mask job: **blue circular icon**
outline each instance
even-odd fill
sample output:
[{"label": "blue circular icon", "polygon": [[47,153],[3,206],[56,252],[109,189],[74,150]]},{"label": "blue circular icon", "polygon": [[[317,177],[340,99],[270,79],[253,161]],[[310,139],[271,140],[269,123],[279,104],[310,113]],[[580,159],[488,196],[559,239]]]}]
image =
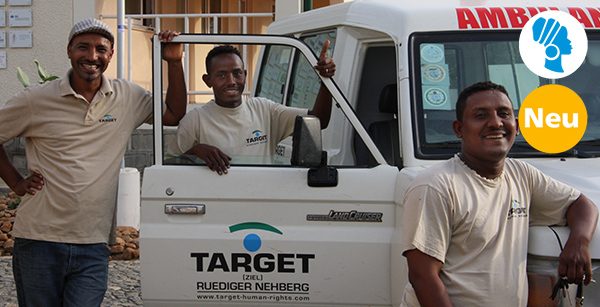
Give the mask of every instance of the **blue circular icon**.
[{"label": "blue circular icon", "polygon": [[244,238],[243,242],[244,246],[248,251],[253,252],[257,251],[261,246],[261,240],[259,236],[255,234],[249,234]]}]

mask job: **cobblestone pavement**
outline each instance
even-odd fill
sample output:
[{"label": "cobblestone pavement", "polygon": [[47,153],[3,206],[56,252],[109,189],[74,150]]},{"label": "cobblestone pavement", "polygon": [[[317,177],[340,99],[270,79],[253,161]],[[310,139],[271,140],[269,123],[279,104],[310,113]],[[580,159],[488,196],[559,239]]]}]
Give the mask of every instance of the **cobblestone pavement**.
[{"label": "cobblestone pavement", "polygon": [[[109,266],[109,275],[108,288],[102,306],[107,307],[121,306],[125,307],[138,306],[143,306],[140,294],[140,283],[139,260],[133,260],[129,261],[110,261]],[[11,307],[17,307],[16,291],[12,274],[12,257],[0,257],[0,306]]]}]

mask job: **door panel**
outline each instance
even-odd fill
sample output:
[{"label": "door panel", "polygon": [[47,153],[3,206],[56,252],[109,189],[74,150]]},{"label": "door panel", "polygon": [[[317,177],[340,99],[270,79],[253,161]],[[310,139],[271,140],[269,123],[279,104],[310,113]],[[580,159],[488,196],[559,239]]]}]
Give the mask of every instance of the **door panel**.
[{"label": "door panel", "polygon": [[[390,166],[381,166],[370,169],[339,169],[339,185],[332,188],[312,188],[307,185],[307,170],[281,167],[232,167],[227,175],[220,176],[203,166],[155,166],[146,170],[143,188],[141,262],[143,297],[145,301],[158,300],[186,301],[192,303],[238,302],[277,303],[277,299],[312,305],[387,305],[391,303],[390,284],[390,245],[395,223],[395,206],[393,202],[397,169]],[[165,204],[205,204],[206,214],[165,214]],[[166,196],[169,189],[174,193],[170,196]]]},{"label": "door panel", "polygon": [[[345,120],[343,131],[335,131],[341,135],[348,134],[361,138],[379,165],[371,168],[355,167],[353,162],[337,165],[338,183],[332,187],[309,187],[308,182],[309,169],[288,164],[232,165],[227,175],[219,176],[196,159],[165,157],[163,149],[169,141],[162,128],[162,72],[160,43],[154,39],[155,140],[155,165],[145,170],[142,191],[142,219],[140,232],[142,297],[146,306],[246,305],[261,306],[288,303],[305,306],[357,305],[386,306],[391,305],[390,272],[391,243],[396,224],[395,192],[398,169],[388,165],[332,79],[321,79],[335,99],[332,117]],[[315,65],[317,58],[304,42],[288,37],[271,36],[207,35],[181,35],[172,42],[195,43],[259,44],[294,47],[297,54],[302,53],[310,65]],[[341,150],[351,150],[351,144],[343,142]],[[257,58],[268,58],[264,47]],[[323,148],[330,149],[330,144],[323,143]],[[328,156],[338,154],[333,149]]]}]

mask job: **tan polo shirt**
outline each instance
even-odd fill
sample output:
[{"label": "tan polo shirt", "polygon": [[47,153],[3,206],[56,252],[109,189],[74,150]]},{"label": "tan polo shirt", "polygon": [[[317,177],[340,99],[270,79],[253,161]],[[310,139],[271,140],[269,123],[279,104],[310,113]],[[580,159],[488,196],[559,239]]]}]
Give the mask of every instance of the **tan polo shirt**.
[{"label": "tan polo shirt", "polygon": [[[526,306],[528,291],[526,269],[529,225],[553,225],[566,223],[566,213],[570,205],[581,195],[579,191],[550,177],[523,161],[507,158],[501,175],[494,179],[488,179],[480,176],[456,156],[449,160],[427,169],[417,176],[405,194],[402,226],[404,251],[416,249],[442,262],[440,278],[444,284],[454,306]],[[415,292],[410,283],[406,286],[401,306],[419,306]]]},{"label": "tan polo shirt", "polygon": [[293,133],[296,115],[306,115],[309,110],[299,108],[287,107],[262,97],[242,98],[244,100],[238,107],[232,108],[221,107],[212,100],[200,107],[193,109],[184,116],[178,127],[176,137],[168,146],[168,155],[180,155],[198,144],[207,144],[217,147],[225,153],[233,158],[232,163],[267,163],[273,159],[261,159],[274,157],[276,146],[279,142]]},{"label": "tan polo shirt", "polygon": [[18,209],[13,231],[13,237],[68,243],[97,243],[108,242],[113,222],[117,193],[119,169],[130,135],[139,125],[152,119],[152,93],[135,84],[123,79],[108,80],[103,74],[101,87],[89,104],[83,96],[74,93],[69,81],[70,70],[64,78],[28,88],[16,95],[0,107],[0,143],[4,143],[16,137],[25,137],[28,168],[30,172],[40,172],[45,178],[45,187],[33,196],[28,194],[23,197]]}]

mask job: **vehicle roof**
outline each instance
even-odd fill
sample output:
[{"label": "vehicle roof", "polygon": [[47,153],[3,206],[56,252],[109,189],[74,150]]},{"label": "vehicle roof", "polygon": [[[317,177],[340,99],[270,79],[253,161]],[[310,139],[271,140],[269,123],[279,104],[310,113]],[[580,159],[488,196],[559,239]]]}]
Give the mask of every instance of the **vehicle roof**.
[{"label": "vehicle roof", "polygon": [[434,0],[420,1],[408,0],[356,0],[356,1],[338,4],[295,15],[273,23],[267,32],[277,34],[289,34],[344,25],[370,29],[386,33],[398,41],[416,31],[446,31],[468,29],[520,29],[533,16],[539,12],[550,9],[563,11],[569,13],[579,19],[586,28],[600,28],[600,9],[596,7],[590,7],[590,1],[585,0],[568,2],[555,0],[528,1],[512,0]]}]

